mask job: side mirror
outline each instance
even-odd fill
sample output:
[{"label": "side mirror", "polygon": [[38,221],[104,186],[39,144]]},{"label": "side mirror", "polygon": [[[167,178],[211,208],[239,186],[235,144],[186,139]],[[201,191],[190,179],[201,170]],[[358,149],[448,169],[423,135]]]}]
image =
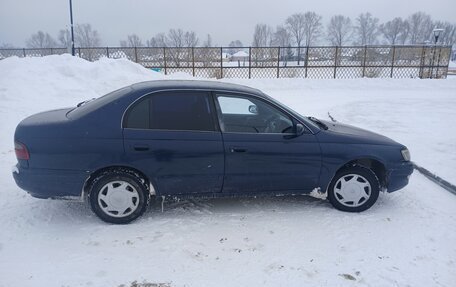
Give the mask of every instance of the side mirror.
[{"label": "side mirror", "polygon": [[297,124],[296,125],[296,135],[302,135],[305,131],[305,129],[303,125],[299,123]]},{"label": "side mirror", "polygon": [[258,109],[256,105],[249,105],[248,110],[250,113],[257,115],[258,113]]}]

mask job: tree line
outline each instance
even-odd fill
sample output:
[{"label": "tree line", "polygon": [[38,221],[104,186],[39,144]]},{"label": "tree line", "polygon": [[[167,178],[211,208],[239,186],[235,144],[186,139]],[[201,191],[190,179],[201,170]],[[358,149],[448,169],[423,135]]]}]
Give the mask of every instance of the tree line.
[{"label": "tree line", "polygon": [[[333,15],[327,24],[323,25],[323,16],[311,11],[302,13],[296,13],[287,17],[283,23],[277,25],[275,29],[267,24],[259,24],[255,25],[251,46],[258,47],[278,46],[285,47],[295,46],[330,45],[340,46],[353,45],[368,45],[385,44],[394,45],[435,43],[431,32],[436,28],[444,29],[437,43],[447,45],[456,45],[456,24],[444,21],[434,21],[429,14],[422,12],[416,12],[405,18],[398,17],[383,23],[369,12],[359,14],[354,20],[344,15]],[[171,29],[166,33],[159,33],[145,41],[136,34],[131,34],[119,42],[120,47],[209,47],[214,46],[211,35],[207,34],[202,41],[194,31],[185,31],[181,29]],[[71,46],[71,37],[69,29],[61,29],[55,39],[48,33],[39,31],[31,35],[26,42],[27,48],[44,48],[67,47]],[[101,36],[90,24],[80,24],[74,26],[75,47],[97,47],[101,45]],[[243,43],[239,39],[229,42],[229,47],[244,47]],[[11,45],[3,44],[0,48],[11,48]]]},{"label": "tree line", "polygon": [[283,24],[277,26],[275,30],[271,26],[264,24],[256,24],[254,32],[252,46],[278,46],[285,47],[293,45],[296,46],[308,46],[324,44],[328,44],[336,46],[357,45],[367,45],[386,44],[393,45],[418,44],[435,43],[431,32],[436,28],[444,29],[438,40],[438,44],[453,45],[456,43],[456,24],[442,21],[434,21],[431,16],[423,12],[417,12],[405,18],[397,17],[384,23],[380,23],[380,20],[368,12],[359,14],[354,21],[349,17],[342,15],[336,15],[332,16],[326,26],[323,25],[322,16],[310,11],[311,12],[299,13],[293,14],[286,18]]}]

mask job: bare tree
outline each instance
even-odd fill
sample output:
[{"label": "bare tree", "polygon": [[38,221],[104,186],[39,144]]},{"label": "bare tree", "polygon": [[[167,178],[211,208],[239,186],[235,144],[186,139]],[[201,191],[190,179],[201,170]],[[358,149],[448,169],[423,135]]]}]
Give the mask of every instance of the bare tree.
[{"label": "bare tree", "polygon": [[408,17],[407,21],[409,25],[410,29],[409,36],[410,44],[422,44],[430,40],[431,35],[434,25],[433,25],[431,17],[427,14],[423,12],[416,12]]},{"label": "bare tree", "polygon": [[193,31],[186,31],[184,35],[184,42],[186,47],[194,47],[198,45],[199,41],[199,40],[195,32]]},{"label": "bare tree", "polygon": [[96,47],[100,46],[101,42],[100,36],[96,30],[93,30],[90,24],[79,24],[75,26],[74,33],[76,45],[80,47]]},{"label": "bare tree", "polygon": [[170,29],[167,36],[167,40],[168,46],[180,48],[185,46],[185,42],[184,37],[185,34],[183,30],[181,29]]},{"label": "bare tree", "polygon": [[402,18],[398,17],[397,17],[385,23],[381,25],[380,25],[379,29],[381,33],[382,33],[388,44],[394,45],[405,40],[403,40],[407,38],[408,30],[406,26],[407,25],[405,21],[404,22]]},{"label": "bare tree", "polygon": [[285,22],[287,28],[289,32],[293,38],[294,42],[298,47],[302,46],[303,39],[305,34],[304,29],[304,22],[305,22],[303,13],[297,13],[288,17]]},{"label": "bare tree", "polygon": [[253,38],[252,46],[257,47],[265,47],[270,46],[270,45],[272,41],[272,28],[269,26],[265,24],[257,24],[255,27]]},{"label": "bare tree", "polygon": [[332,45],[341,46],[347,43],[352,35],[352,26],[350,18],[342,15],[336,15],[331,18],[329,23],[327,27],[327,38]]},{"label": "bare tree", "polygon": [[273,37],[272,44],[276,46],[281,47],[279,56],[284,63],[286,65],[289,53],[290,53],[289,48],[287,48],[291,46],[291,36],[287,29],[284,26],[280,25],[276,27],[276,31],[274,32]]},{"label": "bare tree", "polygon": [[210,34],[207,34],[207,38],[206,39],[203,43],[203,47],[213,47],[212,38]]},{"label": "bare tree", "polygon": [[291,36],[287,29],[284,26],[280,25],[278,27],[277,25],[275,32],[273,33],[272,44],[276,46],[283,47],[289,47],[287,46],[291,45]]},{"label": "bare tree", "polygon": [[41,32],[43,31],[39,31],[36,33],[31,35],[31,37],[27,40],[26,44],[28,48],[52,48],[57,46],[57,42],[47,33]]},{"label": "bare tree", "polygon": [[124,40],[120,41],[120,46],[123,47],[143,47],[144,45],[141,39],[138,35],[134,34],[132,34],[127,36],[127,40]]},{"label": "bare tree", "polygon": [[[308,12],[304,13],[300,13],[294,14],[288,17],[285,22],[288,29],[293,39],[295,44],[299,47],[303,45],[308,46],[310,45],[320,36],[322,27],[321,21],[322,17],[318,15],[314,12]],[[301,50],[302,49],[298,48],[298,64],[299,66],[301,55]]]},{"label": "bare tree", "polygon": [[374,17],[368,12],[360,14],[356,20],[357,22],[356,28],[357,34],[357,40],[358,44],[363,45],[369,45],[376,44],[379,33],[379,19]]},{"label": "bare tree", "polygon": [[147,42],[147,46],[150,47],[166,47],[167,45],[168,40],[165,34],[163,33],[159,33],[157,34],[149,40]]},{"label": "bare tree", "polygon": [[12,49],[17,48],[13,45],[8,43],[3,43],[1,44],[0,45],[0,49]]},{"label": "bare tree", "polygon": [[322,17],[314,12],[306,12],[304,15],[304,29],[305,41],[305,45],[308,46],[312,45],[318,38],[321,35],[322,27],[321,21]]},{"label": "bare tree", "polygon": [[[288,17],[285,22],[288,30],[293,39],[295,44],[299,47],[301,47],[305,36],[305,18],[303,13],[297,13]],[[298,65],[300,64],[301,56],[301,50],[302,49],[298,48]]]},{"label": "bare tree", "polygon": [[61,30],[60,30],[58,35],[58,39],[60,46],[66,48],[70,48],[71,46],[71,35],[69,30],[67,29],[63,29]]},{"label": "bare tree", "polygon": [[180,48],[176,49],[169,50],[169,56],[174,62],[177,67],[181,66],[181,63],[185,63],[188,65],[190,65],[191,54],[190,49],[181,49],[184,48],[188,48],[193,47],[197,44],[199,40],[196,36],[195,32],[191,31],[185,32],[181,29],[170,29],[166,38],[166,46],[171,47]]},{"label": "bare tree", "polygon": [[409,38],[410,34],[410,26],[407,20],[403,20],[401,31],[402,32],[398,35],[397,42],[397,43],[402,45],[406,44],[406,43]]}]

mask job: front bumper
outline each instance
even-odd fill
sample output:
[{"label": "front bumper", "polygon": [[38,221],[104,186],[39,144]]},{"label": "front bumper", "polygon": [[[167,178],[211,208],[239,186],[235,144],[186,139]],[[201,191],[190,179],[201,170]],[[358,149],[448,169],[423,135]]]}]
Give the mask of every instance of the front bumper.
[{"label": "front bumper", "polygon": [[22,167],[19,165],[14,166],[12,172],[14,179],[17,185],[34,197],[41,198],[80,198],[85,181],[89,175],[83,171],[64,170],[42,169],[26,168]]},{"label": "front bumper", "polygon": [[410,176],[413,172],[414,168],[412,162],[402,162],[400,163],[390,167],[388,170],[387,175],[387,192],[393,192],[400,189],[404,187],[408,184]]}]

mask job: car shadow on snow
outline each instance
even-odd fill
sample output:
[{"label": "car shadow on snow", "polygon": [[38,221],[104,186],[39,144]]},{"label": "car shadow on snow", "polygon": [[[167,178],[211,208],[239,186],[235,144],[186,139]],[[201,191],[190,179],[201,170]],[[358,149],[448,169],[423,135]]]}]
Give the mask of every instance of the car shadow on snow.
[{"label": "car shadow on snow", "polygon": [[318,210],[331,210],[332,207],[328,201],[306,196],[276,196],[243,198],[221,198],[199,199],[189,199],[181,200],[165,199],[163,203],[162,198],[157,198],[151,204],[148,211],[143,216],[143,220],[151,220],[186,217],[191,216],[196,218],[200,217],[236,215],[263,215],[266,213],[281,213],[283,214],[301,212],[310,212]]},{"label": "car shadow on snow", "polygon": [[[239,215],[262,215],[270,213],[283,214],[316,214],[339,213],[342,215],[349,215],[350,213],[341,212],[334,209],[328,201],[305,195],[286,196],[275,196],[244,198],[227,198],[193,199],[178,200],[166,198],[164,201],[159,197],[152,201],[147,211],[137,220],[132,224],[142,224],[150,221],[185,218],[189,216],[196,218],[202,218],[214,216]],[[18,216],[27,217],[27,221],[42,222],[53,225],[69,225],[106,224],[96,217],[91,210],[88,202],[78,202],[54,200],[34,200],[28,203],[29,206],[27,214],[18,214]],[[383,213],[383,210],[388,210],[402,207],[392,204],[390,197],[381,194],[378,202],[369,210],[362,213],[365,214],[372,214]]]}]

